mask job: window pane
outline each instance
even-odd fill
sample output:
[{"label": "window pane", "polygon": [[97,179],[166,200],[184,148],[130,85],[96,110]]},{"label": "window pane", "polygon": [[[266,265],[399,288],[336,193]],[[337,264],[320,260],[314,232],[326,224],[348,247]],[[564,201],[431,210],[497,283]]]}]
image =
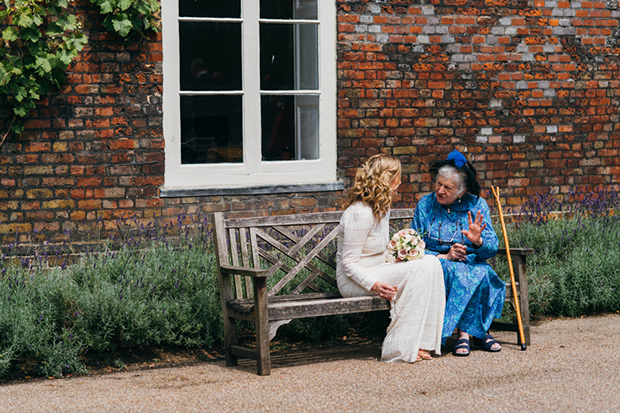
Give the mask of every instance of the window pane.
[{"label": "window pane", "polygon": [[317,19],[317,0],[261,0],[260,9],[261,18],[272,19]]},{"label": "window pane", "polygon": [[227,0],[223,1],[201,0],[179,0],[179,15],[182,17],[217,17],[240,18],[240,0]]},{"label": "window pane", "polygon": [[243,161],[242,138],[242,96],[181,96],[181,164],[227,163]]},{"label": "window pane", "polygon": [[182,90],[241,90],[241,25],[236,23],[200,22],[180,22],[180,60],[181,77],[180,81]]},{"label": "window pane", "polygon": [[318,48],[317,25],[313,24],[261,24],[260,35],[260,47],[262,90],[293,90],[308,89],[313,90],[318,89]]},{"label": "window pane", "polygon": [[319,96],[293,96],[271,95],[262,97],[261,109],[262,127],[262,159],[267,161],[315,159],[319,158],[318,132],[319,114]]},{"label": "window pane", "polygon": [[320,154],[319,149],[319,96],[297,96],[295,100],[296,116],[296,134],[298,150],[298,154],[297,159],[303,159],[308,160],[319,159]]}]

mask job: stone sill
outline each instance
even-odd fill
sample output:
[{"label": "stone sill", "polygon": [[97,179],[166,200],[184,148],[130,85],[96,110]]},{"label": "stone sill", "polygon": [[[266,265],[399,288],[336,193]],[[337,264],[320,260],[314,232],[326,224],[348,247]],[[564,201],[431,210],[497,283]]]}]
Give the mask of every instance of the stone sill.
[{"label": "stone sill", "polygon": [[222,196],[249,195],[295,194],[300,193],[326,192],[340,191],[344,189],[344,183],[340,180],[339,182],[311,184],[287,185],[251,186],[235,187],[205,188],[186,188],[164,187],[160,187],[160,197],[164,198],[187,197]]}]

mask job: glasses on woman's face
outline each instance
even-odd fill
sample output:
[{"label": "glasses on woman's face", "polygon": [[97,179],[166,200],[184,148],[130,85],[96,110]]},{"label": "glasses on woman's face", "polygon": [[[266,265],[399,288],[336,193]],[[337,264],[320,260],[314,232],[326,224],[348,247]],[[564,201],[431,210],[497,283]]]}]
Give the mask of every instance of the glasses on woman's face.
[{"label": "glasses on woman's face", "polygon": [[[432,237],[430,235],[426,235],[426,239],[427,238],[434,241],[440,245],[445,246],[450,246],[456,243],[464,243],[464,240],[462,232],[462,225],[459,219],[457,227],[451,238],[449,240]],[[442,231],[442,222],[440,222],[438,232],[441,237]],[[431,223],[431,228],[436,220],[435,219]]]}]

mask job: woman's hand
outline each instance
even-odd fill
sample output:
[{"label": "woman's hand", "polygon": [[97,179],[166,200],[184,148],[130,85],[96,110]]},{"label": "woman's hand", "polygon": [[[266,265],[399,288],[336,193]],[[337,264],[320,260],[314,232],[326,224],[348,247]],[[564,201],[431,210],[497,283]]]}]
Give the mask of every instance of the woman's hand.
[{"label": "woman's hand", "polygon": [[451,247],[447,254],[444,256],[438,256],[438,257],[447,259],[451,261],[465,261],[467,254],[467,248],[464,244],[454,243]]},{"label": "woman's hand", "polygon": [[375,292],[379,297],[387,300],[391,300],[394,298],[397,291],[397,288],[388,284],[382,283],[377,280],[371,289],[371,291]]},{"label": "woman's hand", "polygon": [[471,211],[468,211],[468,230],[462,230],[462,234],[478,249],[483,243],[481,235],[486,226],[486,223],[483,223],[483,219],[482,214],[480,211],[477,212],[475,220],[474,219],[472,223],[472,216]]}]

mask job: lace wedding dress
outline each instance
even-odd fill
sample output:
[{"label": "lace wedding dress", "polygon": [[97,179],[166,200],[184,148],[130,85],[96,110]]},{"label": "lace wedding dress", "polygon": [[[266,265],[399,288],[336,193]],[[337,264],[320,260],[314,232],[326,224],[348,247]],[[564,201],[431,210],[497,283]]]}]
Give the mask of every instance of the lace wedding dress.
[{"label": "lace wedding dress", "polygon": [[340,221],[338,240],[337,280],[339,291],[343,297],[348,297],[374,294],[370,290],[377,280],[397,287],[397,292],[391,310],[391,319],[382,347],[381,360],[389,362],[415,362],[420,348],[440,354],[445,301],[444,278],[439,260],[433,256],[426,256],[421,259],[407,262],[387,263],[384,255],[389,239],[389,211],[383,219],[376,221],[368,204],[358,202],[346,209]]}]

